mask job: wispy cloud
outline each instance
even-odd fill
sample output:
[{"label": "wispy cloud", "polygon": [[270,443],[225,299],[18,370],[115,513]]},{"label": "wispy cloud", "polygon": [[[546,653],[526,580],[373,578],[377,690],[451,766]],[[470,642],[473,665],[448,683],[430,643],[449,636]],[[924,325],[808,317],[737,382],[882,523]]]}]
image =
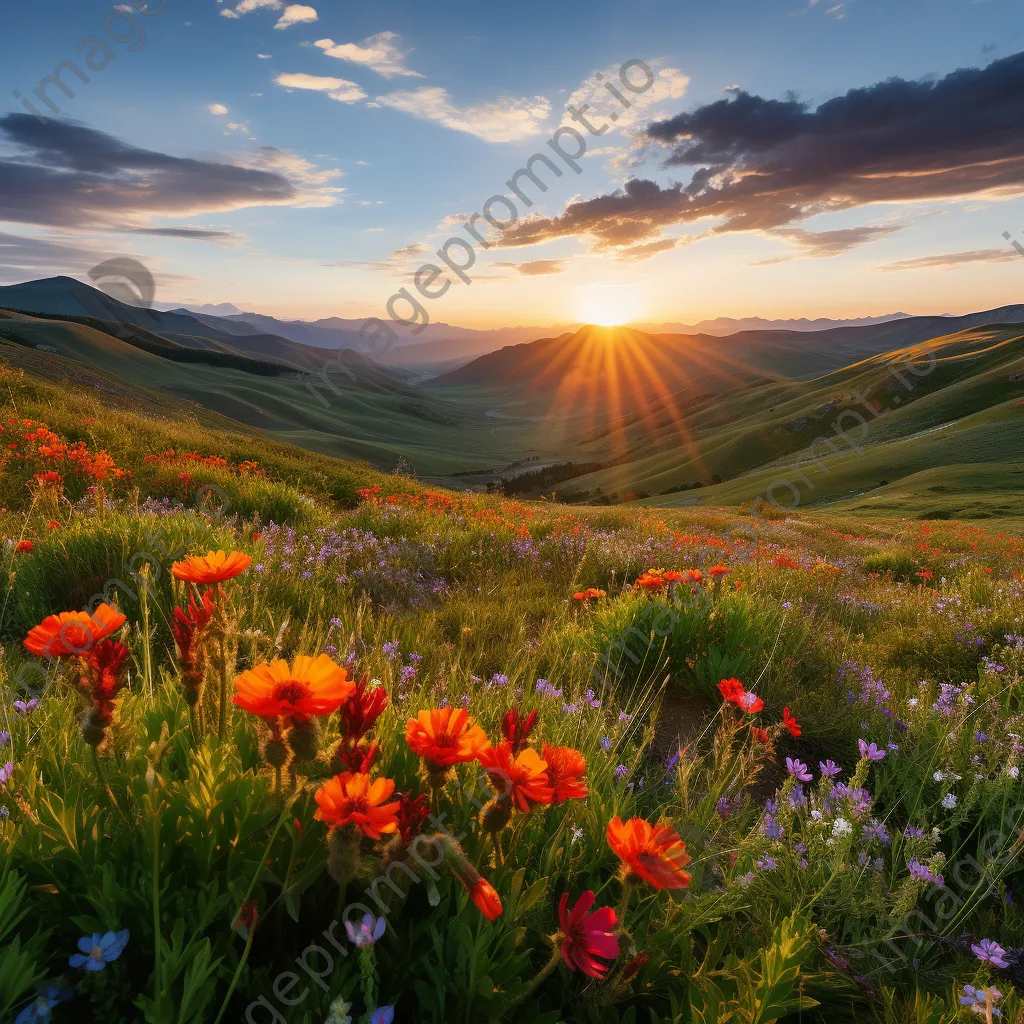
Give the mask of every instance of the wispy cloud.
[{"label": "wispy cloud", "polygon": [[566,268],[566,260],[552,259],[548,260],[535,260],[518,263],[512,262],[497,262],[493,266],[514,269],[524,276],[543,276],[563,273]]},{"label": "wispy cloud", "polygon": [[283,73],[276,76],[274,81],[286,89],[295,89],[322,92],[335,101],[345,103],[354,103],[366,98],[366,94],[358,84],[339,78],[315,76],[303,73]]},{"label": "wispy cloud", "polygon": [[1007,249],[987,249],[935,255],[898,261],[882,265],[876,268],[884,272],[926,269],[945,268],[974,263],[998,263],[1018,261],[1022,258],[1015,250]]},{"label": "wispy cloud", "polygon": [[377,97],[377,103],[423,119],[434,121],[450,129],[469,133],[489,142],[516,142],[541,133],[551,112],[551,103],[545,97],[522,98],[504,97],[492,102],[486,102],[463,108],[456,107],[445,89],[438,87],[425,86],[415,90],[396,92]]},{"label": "wispy cloud", "polygon": [[404,63],[407,54],[399,49],[395,42],[399,39],[398,33],[387,31],[366,38],[360,44],[350,43],[339,44],[328,38],[316,41],[315,46],[320,49],[328,56],[364,66],[369,68],[386,78],[399,76],[412,77],[425,77],[406,67]]}]

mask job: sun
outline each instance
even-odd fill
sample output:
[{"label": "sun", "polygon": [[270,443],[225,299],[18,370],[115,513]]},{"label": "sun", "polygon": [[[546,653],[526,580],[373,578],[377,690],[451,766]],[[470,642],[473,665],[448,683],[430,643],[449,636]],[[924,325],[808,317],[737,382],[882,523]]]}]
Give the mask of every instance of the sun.
[{"label": "sun", "polygon": [[575,302],[577,318],[585,323],[603,326],[618,326],[636,318],[640,308],[640,300],[636,289],[632,285],[600,283],[595,283],[577,289]]}]

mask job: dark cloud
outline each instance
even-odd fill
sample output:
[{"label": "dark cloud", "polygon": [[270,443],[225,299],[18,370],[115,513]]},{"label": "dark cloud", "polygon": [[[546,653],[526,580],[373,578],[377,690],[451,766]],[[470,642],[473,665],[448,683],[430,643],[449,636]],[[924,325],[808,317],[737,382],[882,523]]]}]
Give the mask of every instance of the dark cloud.
[{"label": "dark cloud", "polygon": [[212,161],[183,158],[134,147],[110,135],[73,122],[52,120],[44,124],[28,114],[9,114],[0,118],[0,136],[7,144],[7,152],[0,157],[0,220],[66,227],[114,227],[151,214],[185,215],[236,209],[252,205],[281,204],[299,200],[300,192],[284,174]]},{"label": "dark cloud", "polygon": [[689,182],[663,187],[651,180],[633,179],[615,193],[570,203],[559,217],[528,217],[503,235],[502,245],[525,245],[567,235],[592,237],[600,249],[633,246],[656,239],[665,226],[715,218],[715,232],[790,229],[812,215],[878,203],[962,198],[982,194],[1005,196],[1024,194],[1024,52],[995,62],[983,69],[962,69],[936,80],[907,81],[896,78],[850,92],[813,108],[795,99],[766,99],[740,90],[723,99],[647,127],[647,139],[670,149],[665,166],[693,168]]},{"label": "dark cloud", "polygon": [[22,236],[0,232],[0,280],[7,282],[24,280],[29,277],[47,276],[53,272],[84,271],[106,258],[103,251],[84,247],[73,241],[64,241]]},{"label": "dark cloud", "polygon": [[814,258],[830,257],[842,254],[873,240],[901,230],[900,226],[867,225],[853,228],[816,232],[810,232],[800,228],[778,229],[773,233],[797,245],[802,251],[802,255]]},{"label": "dark cloud", "polygon": [[1014,250],[1008,247],[1004,249],[995,249],[977,250],[909,259],[882,265],[878,269],[886,272],[921,269],[946,268],[968,263],[999,263],[1020,260],[1021,256]]},{"label": "dark cloud", "polygon": [[165,237],[217,242],[233,240],[238,237],[235,232],[224,230],[213,230],[194,228],[133,228],[133,233]]}]

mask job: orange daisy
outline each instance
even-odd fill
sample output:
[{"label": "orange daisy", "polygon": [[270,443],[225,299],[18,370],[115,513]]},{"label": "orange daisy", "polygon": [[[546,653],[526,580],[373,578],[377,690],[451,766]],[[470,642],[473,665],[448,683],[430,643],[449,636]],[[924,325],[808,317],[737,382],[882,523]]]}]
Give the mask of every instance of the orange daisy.
[{"label": "orange daisy", "polygon": [[692,877],[684,869],[691,859],[677,832],[670,827],[654,827],[644,819],[633,818],[625,823],[617,816],[608,823],[607,839],[612,851],[623,861],[623,877],[636,876],[659,889],[683,889],[689,886]]},{"label": "orange daisy", "polygon": [[345,669],[339,666],[325,653],[315,658],[303,655],[296,656],[291,665],[280,659],[258,665],[238,675],[234,681],[236,693],[232,700],[234,704],[259,717],[273,719],[285,716],[303,721],[313,716],[329,715],[340,707],[354,691],[355,685]]},{"label": "orange daisy", "polygon": [[331,830],[351,824],[370,839],[379,840],[383,835],[395,832],[398,827],[399,801],[385,803],[395,791],[395,781],[388,778],[371,779],[369,775],[362,773],[344,772],[324,783],[314,794],[318,807],[314,815],[315,819],[327,822]]},{"label": "orange daisy", "polygon": [[248,568],[252,560],[251,556],[239,551],[227,553],[222,550],[211,551],[202,556],[195,555],[189,556],[182,562],[174,562],[172,566],[173,576],[186,582],[205,585],[218,584],[238,576]]},{"label": "orange daisy", "polygon": [[499,799],[509,799],[518,810],[526,814],[534,804],[551,804],[554,794],[548,779],[548,764],[534,749],[527,747],[517,755],[513,755],[510,742],[504,741],[496,747],[489,747],[478,754],[478,759],[486,771],[492,784],[499,795]]},{"label": "orange daisy", "polygon": [[542,756],[547,765],[548,781],[553,793],[552,803],[558,804],[572,798],[579,799],[587,797],[589,791],[584,776],[586,768],[586,759],[578,750],[570,747],[559,747],[543,744]]},{"label": "orange daisy", "polygon": [[84,654],[95,644],[117,631],[126,621],[125,615],[103,602],[91,613],[84,611],[70,611],[48,616],[30,631],[23,643],[26,649],[37,656],[54,658]]},{"label": "orange daisy", "polygon": [[466,709],[446,708],[420,711],[416,717],[407,720],[406,741],[413,753],[439,767],[448,768],[457,763],[473,761],[490,744],[482,728],[473,721]]}]

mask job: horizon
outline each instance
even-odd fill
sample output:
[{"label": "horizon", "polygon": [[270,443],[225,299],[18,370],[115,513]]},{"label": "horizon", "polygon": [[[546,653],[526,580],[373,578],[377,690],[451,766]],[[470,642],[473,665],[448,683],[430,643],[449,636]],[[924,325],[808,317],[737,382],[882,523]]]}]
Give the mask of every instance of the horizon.
[{"label": "horizon", "polygon": [[[7,63],[8,96],[0,118],[0,284],[86,271],[113,256],[136,258],[151,270],[162,306],[232,303],[241,310],[295,320],[387,318],[387,302],[405,288],[436,321],[476,330],[598,322],[694,324],[719,318],[775,320],[961,314],[1016,302],[1024,224],[1022,144],[1014,135],[1024,105],[1022,37],[1008,2],[885,5],[870,3],[743,3],[733,17],[700,10],[681,18],[665,0],[647,0],[640,17],[605,4],[557,9],[529,3],[514,26],[464,2],[430,15],[402,1],[357,11],[263,0],[224,3],[138,0],[116,7],[59,1],[10,13],[22,44]],[[876,105],[885,114],[867,125],[863,111]]]}]

